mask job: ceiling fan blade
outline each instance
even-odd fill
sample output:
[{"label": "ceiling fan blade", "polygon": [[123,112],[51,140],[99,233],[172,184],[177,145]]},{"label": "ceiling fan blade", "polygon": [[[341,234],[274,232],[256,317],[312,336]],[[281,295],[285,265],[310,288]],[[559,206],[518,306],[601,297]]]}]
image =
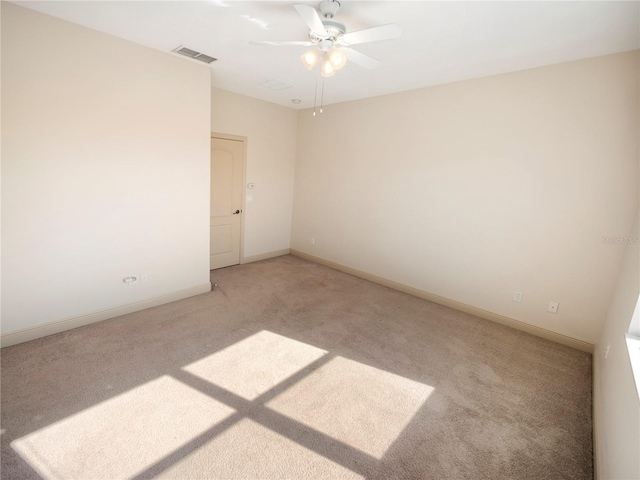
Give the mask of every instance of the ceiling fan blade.
[{"label": "ceiling fan blade", "polygon": [[347,47],[343,47],[339,49],[345,53],[346,57],[352,62],[364,68],[370,69],[374,69],[380,66],[381,62],[374,58]]},{"label": "ceiling fan blade", "polygon": [[249,43],[252,45],[278,46],[311,46],[315,44],[310,41],[250,41]]},{"label": "ceiling fan blade", "polygon": [[314,33],[324,36],[328,35],[327,34],[326,30],[316,9],[308,5],[300,4],[295,4],[294,7],[305,22]]},{"label": "ceiling fan blade", "polygon": [[399,26],[395,24],[389,24],[380,26],[345,34],[339,37],[339,43],[345,46],[377,41],[399,38],[402,32]]}]

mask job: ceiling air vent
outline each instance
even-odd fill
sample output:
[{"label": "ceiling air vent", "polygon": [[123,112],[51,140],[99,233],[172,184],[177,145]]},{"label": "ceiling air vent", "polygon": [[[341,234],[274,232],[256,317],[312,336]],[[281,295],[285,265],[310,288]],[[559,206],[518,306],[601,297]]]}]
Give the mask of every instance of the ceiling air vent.
[{"label": "ceiling air vent", "polygon": [[193,59],[201,61],[205,63],[209,64],[217,60],[216,58],[207,55],[193,50],[185,47],[181,46],[173,50],[173,52],[186,56]]}]

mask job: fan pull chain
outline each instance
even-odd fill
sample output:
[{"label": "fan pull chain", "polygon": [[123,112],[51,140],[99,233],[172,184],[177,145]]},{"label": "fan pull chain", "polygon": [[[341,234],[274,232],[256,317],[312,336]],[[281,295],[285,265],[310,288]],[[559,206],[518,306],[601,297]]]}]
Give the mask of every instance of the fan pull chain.
[{"label": "fan pull chain", "polygon": [[318,69],[318,76],[317,75],[315,80],[314,95],[314,106],[313,115],[315,118],[316,114],[317,94],[317,90],[318,78],[320,72]]},{"label": "fan pull chain", "polygon": [[323,107],[324,91],[325,77],[322,77],[322,86],[321,97],[320,112],[322,115],[323,111]]}]

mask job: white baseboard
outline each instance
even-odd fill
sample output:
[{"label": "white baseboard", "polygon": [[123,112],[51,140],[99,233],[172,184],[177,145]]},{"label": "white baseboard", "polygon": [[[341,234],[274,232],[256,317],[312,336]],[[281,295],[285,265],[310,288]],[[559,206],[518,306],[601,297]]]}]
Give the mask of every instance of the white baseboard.
[{"label": "white baseboard", "polygon": [[245,264],[259,261],[277,257],[286,255],[290,253],[290,249],[285,249],[281,250],[275,251],[248,257],[244,257],[241,262],[241,264]]},{"label": "white baseboard", "polygon": [[211,282],[187,289],[155,297],[125,305],[83,315],[41,325],[7,333],[0,336],[0,344],[2,348],[14,345],[61,332],[93,323],[131,313],[172,302],[197,295],[207,293],[211,291]]},{"label": "white baseboard", "polygon": [[595,345],[584,340],[578,339],[561,334],[517,320],[462,303],[390,280],[346,266],[293,249],[291,249],[290,254],[352,275],[402,292],[482,318],[529,333],[542,338],[583,351],[593,354]]}]

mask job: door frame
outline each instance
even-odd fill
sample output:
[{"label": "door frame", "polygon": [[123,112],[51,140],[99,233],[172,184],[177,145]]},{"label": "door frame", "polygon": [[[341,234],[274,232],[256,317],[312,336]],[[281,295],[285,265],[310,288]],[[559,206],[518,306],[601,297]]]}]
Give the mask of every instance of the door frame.
[{"label": "door frame", "polygon": [[[239,264],[245,264],[244,249],[246,203],[246,181],[247,145],[247,136],[242,136],[212,132],[209,138],[216,138],[226,140],[237,141],[241,142],[243,146],[242,163],[242,171],[241,175],[242,179],[241,197],[241,208],[242,210],[240,222],[240,253]],[[209,198],[211,198],[211,184],[209,187]],[[211,169],[211,155],[210,153],[209,164]],[[211,210],[209,213],[209,220],[211,217]]]}]

